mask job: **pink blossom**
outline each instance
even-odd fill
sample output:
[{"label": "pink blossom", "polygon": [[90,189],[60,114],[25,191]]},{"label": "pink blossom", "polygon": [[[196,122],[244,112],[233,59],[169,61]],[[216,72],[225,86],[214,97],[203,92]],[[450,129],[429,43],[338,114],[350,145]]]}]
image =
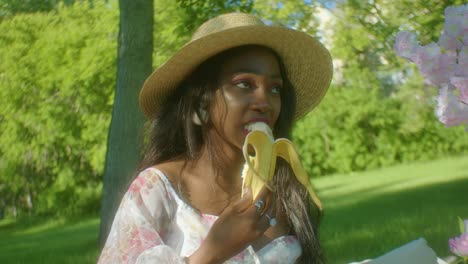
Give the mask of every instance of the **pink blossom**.
[{"label": "pink blossom", "polygon": [[414,57],[414,61],[418,66],[421,73],[425,78],[426,82],[432,85],[436,86],[440,86],[449,83],[450,76],[454,74],[456,65],[457,54],[453,51],[449,51],[442,53],[439,46],[435,43],[431,43],[431,44],[424,46],[419,47],[416,49],[416,53]]},{"label": "pink blossom", "polygon": [[468,233],[463,233],[462,235],[449,240],[449,246],[451,251],[455,254],[461,257],[468,257]]},{"label": "pink blossom", "polygon": [[466,45],[462,47],[458,54],[458,63],[455,70],[455,75],[458,76],[468,76],[468,46]]},{"label": "pink blossom", "polygon": [[437,105],[436,114],[440,122],[441,122],[447,126],[453,126],[468,123],[468,105],[462,103],[458,97],[454,94],[454,88],[449,88],[449,84],[440,89],[439,94],[437,101]]},{"label": "pink blossom", "polygon": [[[450,6],[445,9],[445,20],[443,32],[439,39],[439,45],[444,47],[445,49],[454,51],[462,49],[463,44],[463,40],[468,33],[468,5],[463,5],[461,6]],[[467,44],[465,41],[465,45]]]},{"label": "pink blossom", "polygon": [[456,6],[450,6],[445,9],[444,16],[445,14],[444,32],[452,36],[456,37],[463,36],[467,33],[468,27],[468,5],[464,5]]},{"label": "pink blossom", "polygon": [[465,104],[468,104],[468,77],[459,77],[455,76],[449,79],[452,85],[456,87],[459,91],[459,97],[461,101]]},{"label": "pink blossom", "polygon": [[445,11],[445,21],[443,31],[439,39],[438,43],[433,43],[423,46],[419,45],[414,33],[404,31],[399,33],[396,38],[395,47],[396,54],[401,57],[406,58],[414,62],[427,83],[440,88],[436,112],[437,116],[441,122],[448,126],[453,126],[461,124],[468,124],[468,46],[468,4],[464,5],[447,7]]},{"label": "pink blossom", "polygon": [[445,48],[446,50],[450,50],[454,51],[458,49],[456,48],[459,48],[460,44],[458,39],[448,35],[449,34],[443,33],[442,33],[438,41],[438,45]]},{"label": "pink blossom", "polygon": [[460,6],[453,6],[447,7],[445,11],[445,15],[446,19],[444,25],[444,31],[453,38],[457,39],[457,50],[463,45],[463,39],[468,33],[468,5],[462,5]]},{"label": "pink blossom", "polygon": [[406,31],[402,31],[397,34],[395,43],[394,48],[398,56],[409,59],[413,59],[414,53],[417,47],[419,47],[419,43],[418,43],[416,34]]}]

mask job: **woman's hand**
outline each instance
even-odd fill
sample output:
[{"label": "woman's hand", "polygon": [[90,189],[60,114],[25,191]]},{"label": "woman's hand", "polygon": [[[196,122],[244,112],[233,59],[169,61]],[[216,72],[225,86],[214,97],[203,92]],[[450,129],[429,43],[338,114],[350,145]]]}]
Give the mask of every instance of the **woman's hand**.
[{"label": "woman's hand", "polygon": [[[271,216],[277,215],[275,213],[276,206],[273,201],[276,199],[271,199],[271,193],[265,186],[260,192],[254,203],[252,200],[252,195],[250,190],[237,202],[229,206],[223,211],[210,230],[206,238],[197,251],[187,259],[189,263],[221,263],[236,255],[247,247],[252,242],[258,238],[270,227],[269,220],[265,215],[265,213]],[[259,210],[258,205],[260,200],[266,205]]]}]

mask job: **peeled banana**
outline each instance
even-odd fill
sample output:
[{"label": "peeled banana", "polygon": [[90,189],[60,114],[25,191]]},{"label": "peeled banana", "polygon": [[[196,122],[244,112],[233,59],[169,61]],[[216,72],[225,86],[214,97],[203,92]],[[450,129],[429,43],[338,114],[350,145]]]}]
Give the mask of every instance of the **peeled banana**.
[{"label": "peeled banana", "polygon": [[[287,161],[292,169],[295,176],[302,185],[306,187],[310,196],[319,209],[322,210],[322,205],[314,190],[309,180],[306,172],[302,165],[294,145],[290,140],[283,138],[274,140],[271,130],[267,124],[263,122],[258,122],[247,125],[247,129],[249,132],[246,137],[243,146],[243,154],[246,161],[242,173],[243,180],[242,193],[244,193],[245,188],[249,187],[252,191],[253,197],[257,196],[263,186],[265,186],[271,190],[273,189],[270,183],[275,171],[277,157],[280,157]],[[249,148],[253,148],[254,152],[253,156],[249,155]]]}]

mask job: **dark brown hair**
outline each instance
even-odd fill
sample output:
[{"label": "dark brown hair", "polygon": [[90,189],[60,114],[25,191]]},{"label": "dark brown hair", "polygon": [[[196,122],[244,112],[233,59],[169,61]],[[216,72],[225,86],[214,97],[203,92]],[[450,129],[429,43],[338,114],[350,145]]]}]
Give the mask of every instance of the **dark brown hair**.
[{"label": "dark brown hair", "polygon": [[[200,115],[199,110],[203,109],[208,112],[217,87],[218,80],[213,76],[219,76],[220,65],[228,58],[247,48],[258,47],[253,45],[248,45],[227,50],[209,59],[203,63],[170,95],[153,121],[145,155],[140,165],[140,170],[154,165],[173,160],[183,160],[188,161],[197,160],[202,146],[206,144],[210,158],[218,165],[223,158],[222,153],[216,144],[210,141],[207,132],[212,125],[211,121],[208,117],[200,127],[192,122],[192,115],[196,112]],[[301,244],[302,253],[298,263],[325,263],[318,237],[318,228],[321,217],[321,213],[308,194],[307,189],[298,182],[287,162],[279,158],[273,181],[273,185],[277,194],[281,209],[285,211],[291,228],[290,233],[296,235]],[[283,80],[283,87],[280,92],[281,100],[281,110],[273,131],[275,138],[291,138],[291,132],[296,106],[296,100],[294,88],[287,78],[286,69],[277,55]]]}]

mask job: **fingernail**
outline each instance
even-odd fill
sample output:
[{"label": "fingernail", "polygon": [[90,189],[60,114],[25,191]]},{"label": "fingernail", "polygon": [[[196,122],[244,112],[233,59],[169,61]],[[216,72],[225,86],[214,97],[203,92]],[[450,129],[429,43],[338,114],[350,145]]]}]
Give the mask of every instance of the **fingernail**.
[{"label": "fingernail", "polygon": [[251,190],[251,188],[247,187],[244,189],[244,195],[250,194]]}]

